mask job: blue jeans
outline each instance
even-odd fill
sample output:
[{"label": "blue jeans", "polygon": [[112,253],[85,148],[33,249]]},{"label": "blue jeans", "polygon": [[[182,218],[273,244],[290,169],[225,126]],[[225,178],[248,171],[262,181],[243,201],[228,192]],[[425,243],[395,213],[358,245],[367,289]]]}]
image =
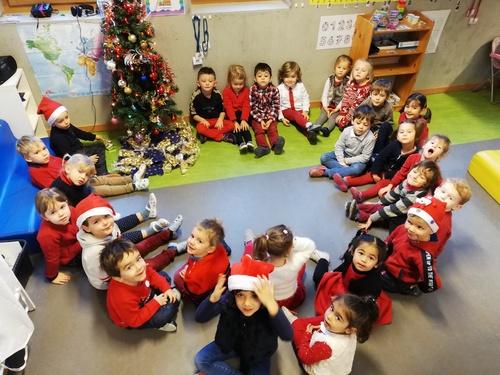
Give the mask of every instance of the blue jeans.
[{"label": "blue jeans", "polygon": [[269,375],[271,368],[271,358],[266,358],[260,361],[246,364],[245,368],[240,371],[231,366],[225,362],[226,360],[238,357],[238,356],[233,350],[228,353],[223,353],[220,347],[215,342],[211,342],[199,351],[196,355],[194,361],[198,370],[208,375]]},{"label": "blue jeans", "polygon": [[[179,307],[180,301],[178,300],[173,303],[168,302],[164,305],[160,307],[158,311],[145,323],[136,329],[141,329],[158,328],[162,327],[166,324],[173,321],[175,318]],[[157,272],[166,279],[170,284],[170,278],[168,274],[163,271]],[[154,295],[162,293],[160,291],[153,288],[151,288],[151,299]]]},{"label": "blue jeans", "polygon": [[322,165],[326,166],[325,175],[332,179],[334,174],[338,174],[342,177],[357,175],[361,174],[364,170],[366,166],[364,163],[357,162],[347,166],[347,167],[342,166],[337,160],[335,152],[331,152],[321,155],[320,160]]}]

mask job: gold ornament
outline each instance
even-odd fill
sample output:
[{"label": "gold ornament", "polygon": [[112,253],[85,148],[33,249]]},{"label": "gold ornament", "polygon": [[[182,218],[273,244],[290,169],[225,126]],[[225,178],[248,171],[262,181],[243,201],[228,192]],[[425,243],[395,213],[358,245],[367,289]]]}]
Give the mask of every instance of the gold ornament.
[{"label": "gold ornament", "polygon": [[130,95],[132,93],[132,89],[130,87],[126,86],[124,89],[124,93],[128,95]]}]

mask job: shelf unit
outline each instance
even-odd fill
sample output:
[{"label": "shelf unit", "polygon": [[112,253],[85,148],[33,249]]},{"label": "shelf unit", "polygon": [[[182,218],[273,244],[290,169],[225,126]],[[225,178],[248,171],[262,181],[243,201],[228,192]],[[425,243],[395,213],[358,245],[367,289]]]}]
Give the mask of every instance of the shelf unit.
[{"label": "shelf unit", "polygon": [[18,68],[13,76],[8,79],[5,83],[0,86],[0,118],[6,121],[9,125],[14,135],[18,139],[24,135],[35,135],[39,137],[48,137],[47,131],[41,117],[37,113],[37,104],[33,96],[32,91],[23,69]]},{"label": "shelf unit", "polygon": [[[350,55],[354,61],[360,58],[366,58],[374,66],[374,78],[386,78],[393,83],[393,92],[401,99],[394,107],[395,111],[401,108],[407,97],[411,94],[419,72],[435,22],[419,12],[413,11],[413,14],[420,16],[420,23],[413,25],[404,20],[399,22],[398,28],[393,30],[384,28],[375,29],[374,25],[371,21],[372,15],[370,14],[358,15],[357,18]],[[404,36],[413,41],[418,41],[418,46],[412,48],[396,49],[384,49],[370,55],[370,47],[374,39],[379,39],[388,38],[392,36]]]}]

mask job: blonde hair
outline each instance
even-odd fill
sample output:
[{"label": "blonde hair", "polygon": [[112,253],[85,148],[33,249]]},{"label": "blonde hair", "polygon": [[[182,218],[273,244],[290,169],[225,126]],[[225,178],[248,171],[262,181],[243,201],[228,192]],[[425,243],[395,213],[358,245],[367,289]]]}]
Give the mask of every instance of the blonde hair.
[{"label": "blonde hair", "polygon": [[301,82],[301,79],[302,75],[300,66],[295,62],[293,61],[286,61],[281,67],[278,72],[278,79],[279,83],[283,82],[285,77],[291,73],[292,73],[296,74],[297,78],[297,82]]},{"label": "blonde hair", "polygon": [[472,193],[471,190],[470,186],[466,181],[466,180],[459,178],[448,178],[444,180],[443,180],[441,185],[448,183],[452,184],[457,191],[457,192],[461,199],[460,204],[464,204],[468,202],[471,198]]},{"label": "blonde hair", "polygon": [[45,145],[41,139],[33,135],[26,135],[24,136],[23,136],[17,141],[16,146],[16,150],[19,154],[25,158],[29,156],[29,152],[30,152],[35,148],[36,144],[41,143],[45,146]]},{"label": "blonde hair", "polygon": [[225,232],[222,226],[222,222],[215,218],[205,219],[195,225],[199,230],[205,232],[208,238],[210,245],[217,247],[223,240],[225,236]]},{"label": "blonde hair", "polygon": [[349,69],[347,73],[347,75],[350,74],[351,69],[353,65],[353,61],[351,57],[347,55],[343,54],[339,56],[338,56],[334,64],[334,70],[340,63],[344,62],[348,62],[349,64]]},{"label": "blonde hair", "polygon": [[35,199],[35,206],[36,210],[41,217],[45,218],[45,213],[51,208],[55,207],[57,203],[67,202],[67,198],[65,194],[56,188],[46,188],[41,190],[36,194]]},{"label": "blonde hair", "polygon": [[65,167],[72,168],[79,168],[89,175],[91,177],[95,176],[96,172],[95,166],[92,160],[88,156],[81,154],[75,154],[71,156],[67,153],[63,158],[63,169],[66,174]]},{"label": "blonde hair", "polygon": [[350,75],[350,80],[351,82],[354,78],[353,77],[353,71],[357,63],[364,63],[368,65],[368,81],[371,83],[374,77],[373,71],[373,67],[371,63],[366,59],[364,58],[360,58],[355,61],[352,67]]},{"label": "blonde hair", "polygon": [[228,69],[227,84],[230,85],[233,80],[238,79],[242,79],[246,82],[247,77],[246,72],[243,66],[236,64],[231,64]]}]

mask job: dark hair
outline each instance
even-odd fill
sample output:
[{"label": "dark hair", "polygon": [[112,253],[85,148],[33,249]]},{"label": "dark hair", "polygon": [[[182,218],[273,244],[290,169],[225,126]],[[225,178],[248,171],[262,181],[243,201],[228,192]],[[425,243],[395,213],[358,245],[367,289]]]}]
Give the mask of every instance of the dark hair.
[{"label": "dark hair", "polygon": [[352,294],[346,294],[334,297],[333,301],[338,301],[345,306],[346,317],[349,322],[349,328],[356,328],[357,341],[362,343],[368,340],[373,325],[377,320],[379,316],[379,311],[376,300],[373,296],[360,296]]},{"label": "dark hair", "polygon": [[392,243],[386,244],[384,241],[377,237],[367,233],[362,230],[358,230],[354,238],[350,242],[346,251],[340,258],[343,262],[344,261],[352,262],[354,250],[362,244],[360,243],[366,243],[375,246],[378,250],[378,265],[387,260],[392,253],[393,249]]},{"label": "dark hair", "polygon": [[420,93],[413,93],[406,99],[405,104],[401,107],[400,112],[400,113],[404,112],[404,110],[405,106],[410,104],[410,103],[414,101],[418,102],[420,107],[423,112],[421,116],[428,122],[432,121],[431,120],[432,114],[430,108],[427,107],[427,100],[425,95]]},{"label": "dark hair", "polygon": [[430,189],[434,190],[438,185],[439,181],[441,181],[442,177],[438,165],[433,161],[428,160],[424,160],[419,162],[414,165],[412,169],[418,169],[421,173],[425,174],[427,180],[423,188]]},{"label": "dark hair", "polygon": [[282,224],[273,227],[267,230],[266,234],[257,236],[253,242],[253,258],[262,261],[267,261],[267,256],[268,254],[275,257],[281,257],[285,256],[287,251],[293,246],[293,234],[289,228]]},{"label": "dark hair", "polygon": [[414,145],[418,146],[418,145],[423,134],[424,130],[426,126],[426,122],[425,121],[420,119],[414,120],[410,119],[407,119],[400,123],[399,123],[397,127],[393,132],[390,137],[390,141],[396,140],[399,129],[402,124],[413,124],[415,127],[415,136]]},{"label": "dark hair", "polygon": [[120,269],[118,268],[118,264],[123,258],[125,254],[133,253],[137,251],[138,252],[137,246],[129,240],[124,238],[118,238],[105,245],[99,256],[99,261],[101,269],[106,272],[109,276],[114,277],[120,277]]},{"label": "dark hair", "polygon": [[266,63],[263,63],[261,62],[257,64],[254,69],[254,76],[256,76],[259,71],[261,71],[268,72],[272,77],[272,70],[270,66]]},{"label": "dark hair", "polygon": [[390,82],[384,79],[377,79],[377,80],[373,82],[370,89],[370,93],[375,92],[375,93],[384,92],[389,96],[390,92],[391,92],[392,86]]},{"label": "dark hair", "polygon": [[66,195],[61,191],[57,188],[44,188],[37,193],[35,197],[35,208],[39,215],[45,218],[45,214],[48,210],[56,205],[56,202],[62,203],[68,201]]},{"label": "dark hair", "polygon": [[375,111],[370,106],[366,105],[362,105],[357,107],[354,111],[352,118],[354,121],[354,119],[358,119],[365,120],[372,124],[375,118]]},{"label": "dark hair", "polygon": [[213,75],[215,79],[216,78],[216,74],[214,70],[212,68],[208,67],[201,67],[199,70],[197,75],[197,79],[199,79],[201,75]]}]

